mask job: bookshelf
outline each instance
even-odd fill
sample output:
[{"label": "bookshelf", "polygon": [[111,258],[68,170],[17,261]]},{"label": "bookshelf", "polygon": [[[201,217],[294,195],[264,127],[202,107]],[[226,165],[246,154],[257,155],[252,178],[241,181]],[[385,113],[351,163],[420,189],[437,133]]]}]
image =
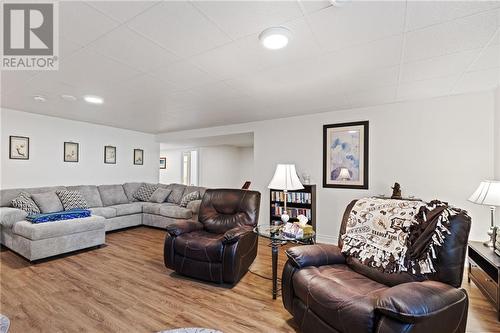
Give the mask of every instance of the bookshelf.
[{"label": "bookshelf", "polygon": [[[300,190],[288,191],[287,210],[290,217],[289,223],[298,221],[299,220],[295,217],[300,214],[305,215],[309,220],[308,224],[312,225],[314,231],[316,231],[316,185],[303,185],[304,189]],[[276,221],[281,221],[281,215],[284,208],[284,195],[283,191],[270,189],[270,224],[272,224]]]}]

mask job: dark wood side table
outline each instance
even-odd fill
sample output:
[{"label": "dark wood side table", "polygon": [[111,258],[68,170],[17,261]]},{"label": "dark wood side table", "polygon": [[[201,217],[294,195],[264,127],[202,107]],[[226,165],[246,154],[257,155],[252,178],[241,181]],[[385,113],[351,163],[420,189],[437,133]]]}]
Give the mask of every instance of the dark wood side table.
[{"label": "dark wood side table", "polygon": [[468,278],[468,283],[472,280],[485,296],[488,300],[492,302],[497,312],[498,319],[500,322],[500,256],[495,254],[492,248],[484,246],[482,242],[476,242],[472,241],[468,243],[468,259],[469,263]]}]

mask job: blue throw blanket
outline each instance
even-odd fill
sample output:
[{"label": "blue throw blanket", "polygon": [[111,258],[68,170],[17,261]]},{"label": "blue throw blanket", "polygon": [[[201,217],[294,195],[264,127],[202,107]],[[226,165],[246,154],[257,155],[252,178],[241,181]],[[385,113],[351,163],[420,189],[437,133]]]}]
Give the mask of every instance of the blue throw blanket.
[{"label": "blue throw blanket", "polygon": [[64,211],[51,213],[41,214],[35,214],[27,216],[27,220],[33,223],[41,223],[73,219],[79,218],[83,218],[91,216],[91,211],[84,209],[74,209],[72,210]]}]

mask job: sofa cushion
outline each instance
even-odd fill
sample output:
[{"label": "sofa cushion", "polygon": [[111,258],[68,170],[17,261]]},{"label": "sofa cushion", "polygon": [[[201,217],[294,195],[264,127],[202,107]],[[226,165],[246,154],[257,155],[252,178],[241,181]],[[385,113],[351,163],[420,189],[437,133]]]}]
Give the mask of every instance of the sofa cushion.
[{"label": "sofa cushion", "polygon": [[67,189],[71,191],[79,191],[87,203],[89,208],[90,207],[102,207],[103,205],[99,191],[97,186],[95,185],[80,185],[76,186],[68,186]]},{"label": "sofa cushion", "polygon": [[180,204],[181,200],[182,200],[183,194],[186,188],[186,186],[181,184],[177,184],[173,183],[174,184],[168,184],[166,188],[171,190],[172,191],[170,195],[168,196],[167,201],[167,202],[176,204]]},{"label": "sofa cushion", "polygon": [[222,262],[223,246],[222,241],[225,234],[216,234],[207,232],[203,230],[183,234],[175,238],[174,247],[175,252],[181,254],[186,257],[197,260],[207,262]]},{"label": "sofa cushion", "polygon": [[105,218],[107,218],[106,219],[115,217],[117,216],[117,212],[115,208],[109,207],[96,207],[88,209],[93,213],[91,214],[101,216]]},{"label": "sofa cushion", "polygon": [[116,215],[118,216],[129,215],[133,214],[142,213],[143,209],[142,207],[143,203],[139,202],[134,202],[132,203],[116,205],[108,207],[106,208],[112,208],[116,210]]},{"label": "sofa cushion", "polygon": [[201,204],[202,200],[193,200],[195,201],[191,201],[187,204],[186,208],[191,210],[193,214],[198,214]]},{"label": "sofa cushion", "polygon": [[134,198],[138,200],[139,201],[146,202],[150,200],[151,195],[155,192],[158,187],[158,185],[144,183],[134,194]]},{"label": "sofa cushion", "polygon": [[0,206],[7,207],[11,206],[11,201],[16,197],[22,192],[26,192],[31,194],[38,193],[51,192],[55,192],[58,190],[62,190],[67,189],[63,186],[55,186],[53,187],[48,187],[28,188],[8,189],[4,189],[0,190]]},{"label": "sofa cushion", "polygon": [[29,214],[25,211],[20,209],[8,207],[0,207],[0,223],[2,227],[11,228],[14,223],[24,220],[27,216]]},{"label": "sofa cushion", "polygon": [[40,209],[41,213],[51,213],[65,210],[59,198],[55,192],[45,192],[41,193],[31,194],[31,197],[36,204]]},{"label": "sofa cushion", "polygon": [[41,212],[40,209],[33,200],[30,194],[26,192],[21,192],[17,197],[12,200],[12,207],[23,210],[24,211],[28,214],[37,214]]},{"label": "sofa cushion", "polygon": [[375,330],[376,320],[375,306],[379,295],[388,287],[353,271],[347,265],[326,265],[317,267],[311,266],[300,269],[293,276],[293,286],[295,294],[304,304],[308,304],[311,310],[335,329],[342,332],[350,331],[355,332],[371,332]]},{"label": "sofa cushion", "polygon": [[159,210],[159,215],[161,215],[167,217],[181,219],[190,219],[192,216],[192,211],[189,209],[175,205],[166,205],[162,204]]},{"label": "sofa cushion", "polygon": [[123,186],[125,193],[130,202],[134,202],[138,200],[134,198],[134,195],[137,191],[144,183],[142,182],[130,182],[128,183],[124,183]]},{"label": "sofa cushion", "polygon": [[64,208],[64,210],[81,209],[87,209],[88,205],[82,194],[78,191],[63,190],[61,191],[57,191],[56,193],[58,196]]},{"label": "sofa cushion", "polygon": [[34,224],[27,221],[21,221],[14,224],[12,228],[12,232],[23,237],[33,240],[37,240],[63,236],[93,230],[104,229],[104,218],[99,216],[93,216],[89,217],[69,220],[64,220],[46,223]]},{"label": "sofa cushion", "polygon": [[162,206],[163,205],[172,205],[174,204],[162,203],[163,204],[158,203],[144,202],[143,205],[143,212],[146,213],[160,215],[160,209]]},{"label": "sofa cushion", "polygon": [[187,204],[192,201],[201,199],[200,194],[198,191],[194,191],[184,195],[179,205],[182,207],[187,207]]},{"label": "sofa cushion", "polygon": [[186,195],[193,192],[198,191],[200,195],[200,199],[202,198],[205,193],[205,192],[207,188],[203,187],[195,186],[187,186],[183,194],[184,197]]},{"label": "sofa cushion", "polygon": [[153,193],[149,199],[150,202],[158,203],[162,203],[166,201],[171,192],[171,190],[169,189],[158,187]]},{"label": "sofa cushion", "polygon": [[125,193],[124,189],[122,185],[118,184],[119,185],[103,185],[97,186],[104,206],[111,206],[113,205],[129,203],[129,201]]}]

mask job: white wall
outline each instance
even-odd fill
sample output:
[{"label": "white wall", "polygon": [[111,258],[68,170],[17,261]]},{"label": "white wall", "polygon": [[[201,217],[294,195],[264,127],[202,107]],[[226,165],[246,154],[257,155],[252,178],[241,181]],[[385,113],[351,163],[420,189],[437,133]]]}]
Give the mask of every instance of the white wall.
[{"label": "white wall", "polygon": [[159,179],[160,183],[166,184],[175,183],[181,183],[182,177],[182,165],[181,161],[182,157],[182,152],[185,150],[162,150],[159,155],[166,158],[166,169],[160,169],[159,174]]},{"label": "white wall", "polygon": [[[345,207],[352,199],[381,193],[390,194],[390,187],[396,180],[401,184],[404,195],[413,195],[428,200],[438,198],[469,211],[473,219],[471,239],[484,239],[489,221],[488,208],[469,203],[467,199],[482,179],[492,178],[494,173],[493,142],[494,96],[492,92],[485,92],[378,106],[242,124],[176,132],[158,135],[159,141],[166,142],[170,139],[188,138],[249,132],[254,131],[254,182],[252,188],[262,191],[261,223],[268,223],[269,197],[267,185],[271,178],[277,163],[296,163],[299,174],[310,173],[312,182],[318,184],[317,208],[317,229],[319,241],[336,242],[340,221]],[[369,190],[354,190],[322,188],[322,125],[327,124],[362,120],[370,120],[369,174],[370,178]],[[285,128],[289,134],[286,147],[276,140],[276,128]]]},{"label": "white wall", "polygon": [[[47,186],[54,185],[103,184],[123,183],[129,181],[137,181],[158,182],[159,154],[159,144],[155,142],[155,135],[149,134],[51,117],[1,108],[0,112],[1,170],[0,188],[9,188]],[[9,135],[26,136],[30,138],[30,160],[9,160]],[[72,163],[63,161],[63,141],[79,142],[79,163]],[[104,145],[117,146],[117,164],[104,164]],[[144,165],[133,165],[133,148],[144,149]]]},{"label": "white wall", "polygon": [[[254,176],[254,151],[253,147],[239,147],[238,150],[238,171],[236,175],[236,184],[241,186],[247,181],[253,182]],[[251,184],[251,189],[253,188]]]},{"label": "white wall", "polygon": [[495,143],[494,147],[495,165],[495,179],[500,180],[500,85],[495,92],[495,119],[494,123]]}]

